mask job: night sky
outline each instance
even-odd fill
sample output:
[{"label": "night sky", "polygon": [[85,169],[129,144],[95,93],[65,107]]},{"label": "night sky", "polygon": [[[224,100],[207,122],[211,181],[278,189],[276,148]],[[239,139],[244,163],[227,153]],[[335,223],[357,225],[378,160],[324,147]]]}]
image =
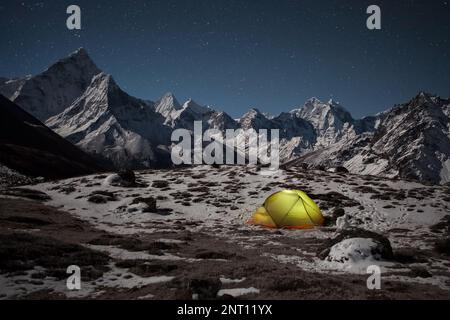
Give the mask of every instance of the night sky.
[{"label": "night sky", "polygon": [[[99,67],[112,75],[125,91],[137,97],[154,100],[169,90],[182,101],[190,97],[201,104],[210,105],[235,117],[252,107],[274,114],[302,105],[306,99],[314,96],[325,101],[332,98],[340,102],[357,118],[384,110],[398,103],[404,102],[422,90],[450,98],[450,1],[365,0],[343,1],[233,0],[161,0],[155,1],[133,0],[114,0],[30,1],[2,0],[0,4],[0,76],[11,77],[39,73],[54,62],[81,47],[85,47]],[[66,7],[71,4],[78,4],[82,10],[82,31],[71,31],[66,28]],[[382,30],[372,32],[366,28],[366,8],[373,3],[382,8]]]}]

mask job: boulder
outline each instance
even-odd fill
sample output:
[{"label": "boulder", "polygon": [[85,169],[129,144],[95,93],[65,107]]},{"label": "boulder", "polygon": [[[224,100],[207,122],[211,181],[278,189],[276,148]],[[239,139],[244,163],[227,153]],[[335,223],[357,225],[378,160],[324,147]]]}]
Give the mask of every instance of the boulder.
[{"label": "boulder", "polygon": [[383,244],[376,240],[371,238],[349,238],[337,243],[331,247],[329,252],[326,258],[327,261],[331,262],[335,262],[343,264],[356,264],[363,261],[376,261],[383,260],[383,255],[385,255],[386,249]]},{"label": "boulder", "polygon": [[336,228],[339,230],[344,230],[349,228],[350,226],[350,224],[348,220],[348,216],[346,215],[339,217],[336,220]]},{"label": "boulder", "polygon": [[337,166],[339,167],[335,167],[334,170],[335,173],[349,173],[348,169],[346,169],[346,168],[342,166]]},{"label": "boulder", "polygon": [[95,191],[91,193],[88,198],[88,202],[99,204],[103,204],[112,201],[117,201],[117,198],[114,193],[106,191]]},{"label": "boulder", "polygon": [[105,178],[104,182],[102,183],[105,185],[109,185],[117,187],[133,188],[138,187],[143,187],[146,185],[141,184],[136,181],[136,177],[133,171],[131,170],[123,170],[117,173],[113,174],[112,174]]},{"label": "boulder", "polygon": [[187,280],[187,287],[192,296],[197,296],[199,300],[216,299],[218,293],[221,288],[222,284],[219,278],[194,278]]},{"label": "boulder", "polygon": [[137,197],[139,198],[135,198],[132,202],[132,204],[137,204],[141,203],[145,205],[146,206],[143,212],[147,212],[154,213],[158,212],[157,206],[157,202],[156,198],[152,197]]},{"label": "boulder", "polygon": [[127,187],[131,187],[136,186],[136,177],[133,171],[131,170],[121,170],[120,172],[119,170],[118,176],[120,177],[122,186]]},{"label": "boulder", "polygon": [[168,181],[160,180],[156,180],[152,183],[152,187],[161,189],[169,187],[169,183]]},{"label": "boulder", "polygon": [[375,232],[370,231],[358,228],[351,228],[342,230],[333,238],[327,240],[324,244],[319,247],[318,252],[318,257],[325,260],[328,256],[332,247],[337,244],[347,239],[357,238],[370,239],[379,244],[380,244],[379,249],[380,258],[384,260],[392,260],[394,256],[392,248],[389,239],[382,235]]},{"label": "boulder", "polygon": [[446,256],[450,256],[450,238],[445,238],[441,240],[440,240],[435,243],[435,249],[438,253]]}]

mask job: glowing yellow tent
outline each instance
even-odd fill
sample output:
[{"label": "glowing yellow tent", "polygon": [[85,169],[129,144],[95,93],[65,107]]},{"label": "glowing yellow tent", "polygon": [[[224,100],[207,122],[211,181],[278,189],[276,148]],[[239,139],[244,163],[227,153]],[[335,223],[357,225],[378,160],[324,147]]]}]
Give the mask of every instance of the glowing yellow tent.
[{"label": "glowing yellow tent", "polygon": [[307,229],[323,225],[324,219],[319,208],[313,200],[307,196],[305,192],[298,190],[283,190],[285,191],[278,192],[269,196],[262,207],[258,208],[252,217],[248,222],[250,224],[263,226],[271,228]]}]

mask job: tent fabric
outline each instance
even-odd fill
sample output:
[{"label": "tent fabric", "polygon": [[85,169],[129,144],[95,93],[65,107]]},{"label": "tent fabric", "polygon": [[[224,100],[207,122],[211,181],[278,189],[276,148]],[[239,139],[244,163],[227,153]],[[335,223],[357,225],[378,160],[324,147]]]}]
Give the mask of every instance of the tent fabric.
[{"label": "tent fabric", "polygon": [[254,225],[258,225],[270,228],[307,229],[323,225],[324,219],[320,210],[316,203],[304,192],[300,190],[283,190],[285,191],[278,192],[269,196],[262,207],[258,208],[248,223]]}]

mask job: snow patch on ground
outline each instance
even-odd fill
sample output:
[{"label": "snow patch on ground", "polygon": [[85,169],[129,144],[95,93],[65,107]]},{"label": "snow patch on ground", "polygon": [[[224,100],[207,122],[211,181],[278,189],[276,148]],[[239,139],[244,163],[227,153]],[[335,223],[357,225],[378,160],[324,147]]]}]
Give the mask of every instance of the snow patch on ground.
[{"label": "snow patch on ground", "polygon": [[226,289],[222,289],[218,292],[218,296],[220,297],[225,295],[229,295],[235,297],[237,297],[249,294],[259,294],[260,292],[260,290],[253,287],[249,287],[251,288],[240,288]]},{"label": "snow patch on ground", "polygon": [[238,279],[231,279],[223,277],[221,277],[220,280],[222,284],[231,284],[240,283],[246,280],[246,278]]},{"label": "snow patch on ground", "polygon": [[199,261],[202,259],[188,259],[174,255],[166,253],[162,255],[155,255],[149,254],[145,252],[134,252],[112,246],[98,245],[85,245],[90,249],[108,253],[112,258],[122,260],[154,260],[175,261],[179,261],[181,260],[189,262]]},{"label": "snow patch on ground", "polygon": [[161,238],[163,239],[159,239],[156,241],[160,243],[171,244],[184,244],[185,242],[185,241],[174,239],[167,239]]}]

